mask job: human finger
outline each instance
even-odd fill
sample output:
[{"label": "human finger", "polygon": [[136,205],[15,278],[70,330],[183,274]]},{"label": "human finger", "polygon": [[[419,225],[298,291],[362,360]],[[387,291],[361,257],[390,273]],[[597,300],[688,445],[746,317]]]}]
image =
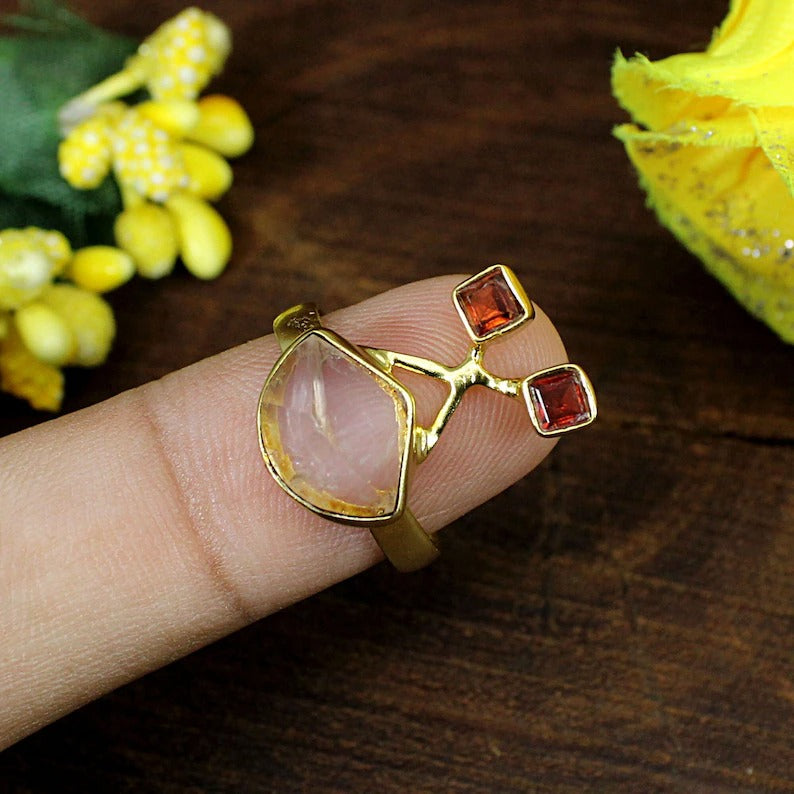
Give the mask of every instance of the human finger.
[{"label": "human finger", "polygon": [[[379,550],[367,531],[330,522],[301,507],[279,488],[262,463],[255,426],[257,398],[262,382],[280,353],[276,339],[269,335],[92,407],[0,441],[0,748],[97,696],[231,631],[359,571],[381,558]],[[476,388],[465,397],[432,455],[419,467],[407,502],[426,529],[434,531],[498,492],[531,470],[550,451],[554,441],[534,434],[522,403]],[[464,355],[469,343],[448,296],[457,279],[445,277],[407,285],[326,317],[323,323],[354,342],[454,363]],[[516,377],[566,361],[564,347],[548,318],[539,309],[535,319],[487,352],[488,369],[506,377]],[[440,400],[434,381],[415,376],[409,380],[421,416]]]}]

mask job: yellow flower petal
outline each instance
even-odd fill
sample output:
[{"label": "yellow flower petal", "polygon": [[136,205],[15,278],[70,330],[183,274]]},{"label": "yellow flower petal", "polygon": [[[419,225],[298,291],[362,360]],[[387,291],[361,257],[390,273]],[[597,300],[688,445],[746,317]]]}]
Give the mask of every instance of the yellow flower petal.
[{"label": "yellow flower petal", "polygon": [[757,145],[763,149],[769,161],[783,180],[790,192],[794,191],[794,107],[782,107],[758,108],[748,112],[753,120],[757,136]]},{"label": "yellow flower petal", "polygon": [[[794,86],[790,78],[794,55],[791,43],[794,39],[794,5],[787,0],[755,0],[749,3],[732,3],[733,10],[705,52],[683,53],[653,63],[640,55],[629,62],[636,75],[654,86],[683,92],[699,97],[714,97],[738,102],[749,107],[768,106],[788,106],[794,104]],[[616,79],[619,83],[622,78],[618,73]]]},{"label": "yellow flower petal", "polygon": [[612,73],[614,95],[631,114],[635,124],[620,125],[614,132],[624,144],[658,217],[718,277],[747,309],[763,320],[787,341],[794,342],[794,81],[794,5],[787,0],[733,0],[729,14],[705,52],[681,54],[654,63],[639,55],[627,61],[618,53]]},{"label": "yellow flower petal", "polygon": [[677,87],[665,76],[659,73],[655,64],[639,54],[628,61],[619,51],[615,57],[612,70],[612,83],[613,93],[619,102],[631,115],[635,122],[654,130],[665,130],[685,120],[696,122],[707,121],[720,117],[732,106],[731,100],[720,96],[701,96]]},{"label": "yellow flower petal", "polygon": [[94,292],[102,293],[115,289],[128,281],[135,274],[135,265],[130,255],[126,252],[111,246],[91,246],[79,250],[75,252],[68,272],[69,278],[82,288]]},{"label": "yellow flower petal", "polygon": [[175,194],[166,203],[167,209],[171,211],[176,222],[180,243],[180,253],[187,269],[195,276],[202,279],[213,279],[223,271],[230,257],[232,244],[230,232],[224,220],[211,206],[201,199],[185,194]]},{"label": "yellow flower petal", "polygon": [[76,346],[68,364],[89,367],[97,366],[105,360],[110,350],[115,333],[115,322],[111,308],[103,298],[96,294],[70,284],[56,284],[47,288],[41,295],[40,301],[51,308],[63,319],[75,338]]},{"label": "yellow flower petal", "polygon": [[4,391],[27,400],[33,408],[40,410],[58,411],[63,400],[64,383],[63,376],[60,370],[42,361],[32,354],[23,343],[15,329],[11,329],[9,333],[0,343],[0,388]]},{"label": "yellow flower petal", "polygon": [[148,119],[157,126],[176,138],[182,138],[196,126],[199,120],[199,110],[196,102],[188,100],[175,99],[171,100],[147,101],[137,104],[136,109],[143,117]]},{"label": "yellow flower petal", "polygon": [[220,198],[231,186],[233,177],[232,170],[227,161],[222,157],[204,146],[182,142],[178,147],[190,180],[188,186],[189,192],[201,198],[214,201]]},{"label": "yellow flower petal", "polygon": [[254,141],[254,131],[250,120],[242,106],[232,98],[224,95],[207,95],[198,101],[199,115],[199,122],[190,132],[187,137],[191,140],[213,149],[225,157],[236,157],[248,151]]},{"label": "yellow flower petal", "polygon": [[169,274],[173,269],[178,252],[179,244],[176,227],[171,215],[167,210],[157,205],[146,202],[127,209],[117,217],[114,227],[115,238],[118,245],[132,256],[139,274],[147,278],[157,279]]},{"label": "yellow flower petal", "polygon": [[769,324],[786,340],[794,342],[794,199],[759,148],[743,148],[678,146],[662,141],[629,125],[617,129],[648,193],[649,203],[656,211],[660,219],[728,288],[749,311]]},{"label": "yellow flower petal", "polygon": [[34,301],[18,309],[14,316],[15,325],[20,337],[27,348],[40,360],[57,367],[65,365],[71,359],[75,345],[75,340],[67,324],[53,309],[42,303]]}]

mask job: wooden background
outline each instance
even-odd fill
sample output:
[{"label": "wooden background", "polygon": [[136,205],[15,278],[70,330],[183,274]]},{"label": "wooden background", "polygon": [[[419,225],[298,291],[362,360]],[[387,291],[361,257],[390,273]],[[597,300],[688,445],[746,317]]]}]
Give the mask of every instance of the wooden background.
[{"label": "wooden background", "polygon": [[[561,443],[540,470],[446,531],[441,562],[407,578],[381,566],[119,690],[0,755],[0,791],[138,792],[521,792],[525,791],[730,792],[794,791],[794,439],[792,351],[746,314],[651,217],[611,125],[625,118],[610,97],[608,70],[615,47],[661,56],[703,46],[727,9],[725,0],[563,0],[526,2],[387,0],[217,0],[201,4],[228,20],[236,50],[217,88],[240,98],[258,128],[255,149],[235,166],[236,186],[220,205],[237,242],[233,265],[217,283],[206,285],[181,274],[155,284],[136,281],[111,296],[119,318],[118,343],[106,367],[69,376],[68,412],[268,331],[274,315],[285,306],[314,296],[328,311],[415,278],[479,269],[498,260],[513,265],[597,386],[602,414],[596,426]],[[141,37],[183,4],[122,0],[102,4],[76,3],[96,23]],[[1,397],[0,430],[8,433],[42,420],[18,402]]]}]

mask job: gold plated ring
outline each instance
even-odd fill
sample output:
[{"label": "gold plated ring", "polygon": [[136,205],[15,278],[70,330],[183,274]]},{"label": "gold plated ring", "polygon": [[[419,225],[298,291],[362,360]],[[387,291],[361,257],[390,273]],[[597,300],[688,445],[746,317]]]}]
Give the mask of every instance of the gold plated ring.
[{"label": "gold plated ring", "polygon": [[[437,544],[420,525],[406,504],[411,471],[429,455],[468,388],[478,385],[524,401],[534,430],[544,436],[556,436],[591,424],[598,410],[592,386],[582,367],[567,362],[517,379],[501,378],[483,368],[484,347],[491,341],[524,326],[534,318],[534,307],[512,271],[503,265],[495,265],[456,286],[451,297],[472,342],[466,357],[457,366],[447,366],[429,359],[354,344],[322,325],[315,305],[300,304],[277,316],[273,328],[282,350],[261,391],[257,417],[260,445],[265,463],[280,487],[306,508],[332,521],[367,527],[393,566],[405,572],[424,567],[439,555]],[[433,423],[425,428],[416,422],[414,396],[395,375],[396,368],[425,375],[444,381],[450,390]],[[361,423],[351,422],[349,405],[367,405],[368,414]],[[367,434],[366,444],[374,451],[371,456],[362,447],[361,434]]]}]

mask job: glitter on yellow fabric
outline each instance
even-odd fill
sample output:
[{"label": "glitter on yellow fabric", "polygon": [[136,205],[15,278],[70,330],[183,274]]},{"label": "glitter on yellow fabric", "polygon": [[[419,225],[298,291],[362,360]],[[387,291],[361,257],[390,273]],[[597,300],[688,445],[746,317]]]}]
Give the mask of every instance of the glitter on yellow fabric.
[{"label": "glitter on yellow fabric", "polygon": [[785,340],[794,343],[794,83],[790,76],[794,67],[794,5],[786,0],[734,0],[728,15],[705,52],[680,54],[655,62],[639,55],[627,60],[618,52],[612,70],[613,92],[620,103],[631,115],[634,123],[617,126],[615,134],[622,141],[659,218],[706,266],[751,313],[763,320]]}]

